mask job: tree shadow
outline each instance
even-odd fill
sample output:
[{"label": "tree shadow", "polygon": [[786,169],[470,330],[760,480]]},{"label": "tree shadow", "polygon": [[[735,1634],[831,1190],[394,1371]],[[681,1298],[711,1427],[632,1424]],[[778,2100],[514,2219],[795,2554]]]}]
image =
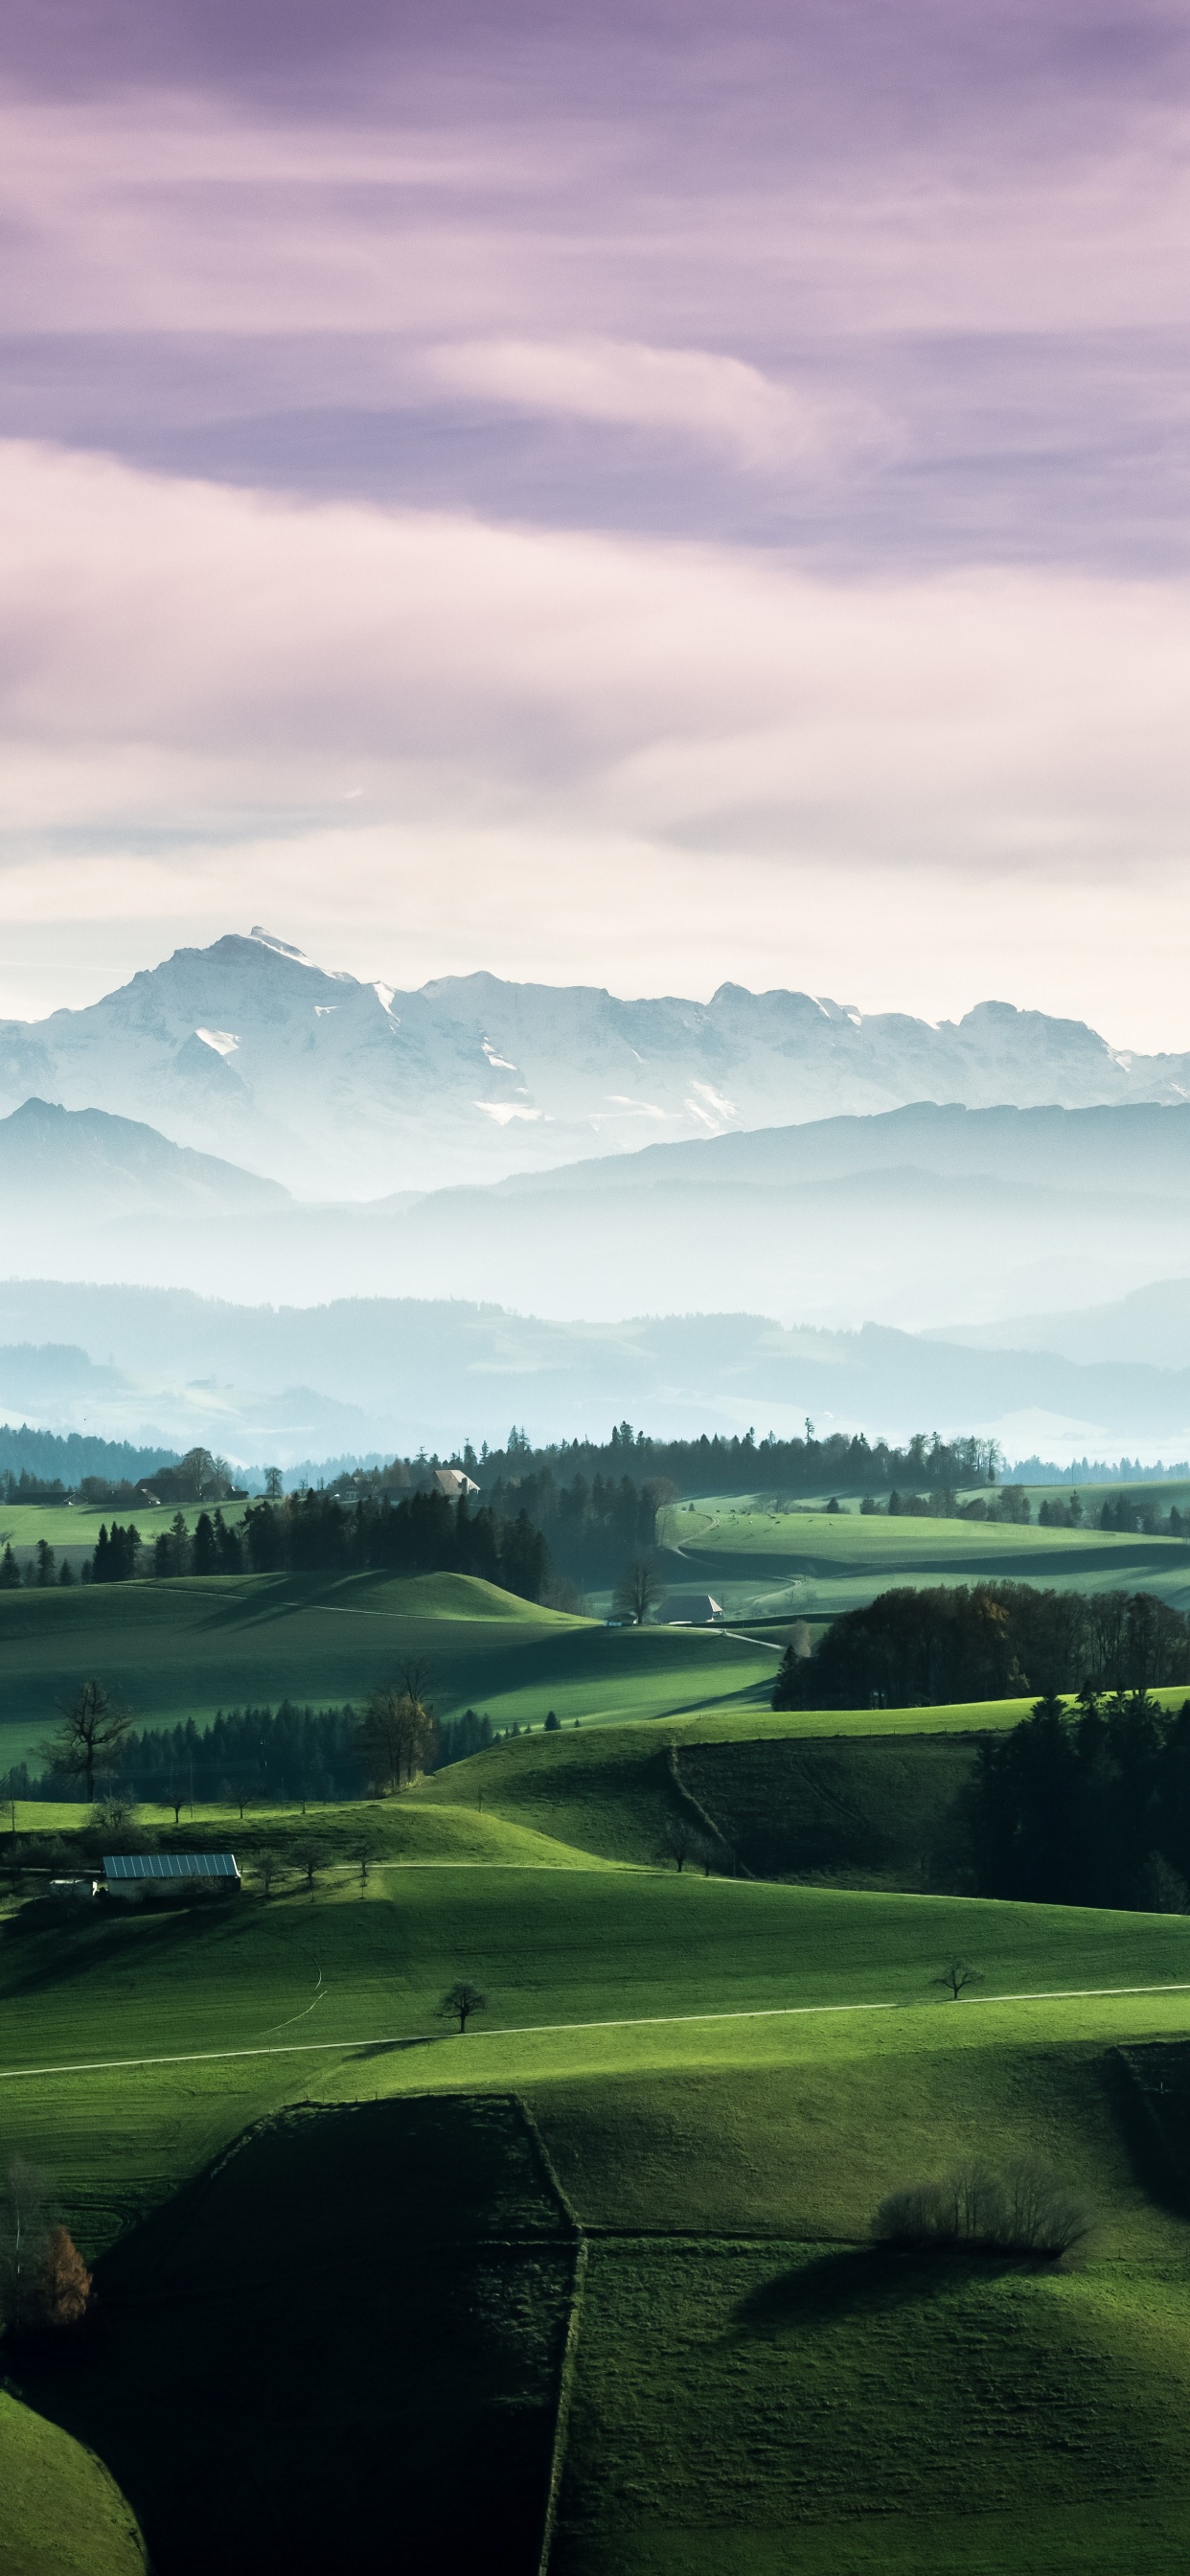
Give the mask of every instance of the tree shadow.
[{"label": "tree shadow", "polygon": [[438,2044],[450,2034],[442,2031],[379,2041],[362,2046],[351,2052],[349,2062],[362,2063],[396,2053]]},{"label": "tree shadow", "polygon": [[757,2286],[737,2306],[732,2314],[736,2336],[822,2331],[846,2319],[887,2313],[903,2306],[961,2294],[974,2281],[985,2282],[1022,2269],[1021,2259],[994,2254],[943,2249],[922,2252],[866,2245],[833,2252],[786,2271]]}]

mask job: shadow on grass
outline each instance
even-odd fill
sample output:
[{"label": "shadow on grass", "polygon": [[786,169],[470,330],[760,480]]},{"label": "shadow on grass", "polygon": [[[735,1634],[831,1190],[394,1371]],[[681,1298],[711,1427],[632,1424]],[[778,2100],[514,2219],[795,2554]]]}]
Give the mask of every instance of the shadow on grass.
[{"label": "shadow on grass", "polygon": [[7,1991],[15,1997],[130,1963],[147,1967],[191,1951],[195,1945],[237,1939],[249,1929],[241,1900],[205,1901],[187,1906],[148,1904],[124,1910],[65,1917],[48,1906],[28,1905],[4,1924],[2,1957]]},{"label": "shadow on grass", "polygon": [[98,2306],[69,2363],[31,2347],[20,2355],[21,2394],[105,2460],[139,2515],[157,2576],[315,2576],[355,2567],[430,2576],[458,2567],[493,2576],[531,2576],[538,2565],[574,2264],[571,2229],[539,2170],[534,2139],[513,2097],[426,2098],[289,2109],[260,2122],[96,2263]]},{"label": "shadow on grass", "polygon": [[734,2309],[735,2336],[821,2331],[843,2321],[962,2294],[975,2282],[986,2282],[1035,2266],[1003,2255],[946,2251],[923,2253],[877,2246],[864,2246],[837,2251],[804,2263],[759,2285]]},{"label": "shadow on grass", "polygon": [[451,2034],[444,2032],[434,2032],[379,2041],[362,2046],[351,2052],[348,2063],[362,2063],[385,2057],[392,2054],[435,2045]]}]

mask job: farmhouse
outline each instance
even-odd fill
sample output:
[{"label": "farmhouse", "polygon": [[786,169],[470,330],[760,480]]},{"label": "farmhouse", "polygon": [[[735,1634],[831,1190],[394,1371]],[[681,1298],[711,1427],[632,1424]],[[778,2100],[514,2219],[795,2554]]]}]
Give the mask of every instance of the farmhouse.
[{"label": "farmhouse", "polygon": [[126,1901],[138,1901],[153,1884],[189,1882],[230,1893],[240,1892],[241,1878],[234,1854],[170,1852],[160,1853],[103,1855],[104,1892]]},{"label": "farmhouse", "polygon": [[670,1625],[708,1626],[719,1623],[724,1617],[722,1605],[708,1594],[689,1597],[675,1595],[665,1604],[664,1623]]},{"label": "farmhouse", "polygon": [[433,1479],[435,1490],[449,1500],[456,1500],[463,1496],[469,1497],[478,1493],[479,1489],[476,1483],[460,1470],[446,1468],[435,1470]]}]

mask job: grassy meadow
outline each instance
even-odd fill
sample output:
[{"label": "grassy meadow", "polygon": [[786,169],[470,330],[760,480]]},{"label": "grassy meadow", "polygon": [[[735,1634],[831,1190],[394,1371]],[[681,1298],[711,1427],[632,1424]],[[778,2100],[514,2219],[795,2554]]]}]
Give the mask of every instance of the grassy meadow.
[{"label": "grassy meadow", "polygon": [[835,1513],[803,1507],[782,1512],[742,1499],[671,1507],[663,1519],[666,1590],[676,1609],[684,1596],[710,1591],[732,1619],[826,1618],[865,1604],[893,1585],[938,1585],[1009,1579],[1065,1590],[1151,1590],[1183,1610],[1190,1604],[1190,1542],[1178,1539],[959,1520],[861,1515],[854,1504]]},{"label": "grassy meadow", "polygon": [[0,1591],[0,1771],[32,1750],[80,1679],[94,1673],[134,1712],[139,1726],[187,1719],[208,1724],[218,1709],[251,1704],[360,1702],[413,1656],[429,1665],[436,1712],[446,1718],[471,1705],[490,1716],[494,1727],[541,1725],[551,1706],[563,1721],[597,1722],[622,1716],[665,1717],[706,1704],[766,1703],[773,1664],[772,1648],[716,1633],[666,1629],[620,1630],[539,1608],[469,1576],[400,1577],[366,1572],[341,1578],[279,1575],[169,1579],[55,1590]]},{"label": "grassy meadow", "polygon": [[[431,1660],[441,1713],[471,1704],[524,1732],[381,1803],[142,1817],[163,1847],[233,1847],[246,1882],[238,1899],[55,1909],[29,1872],[0,1901],[0,2155],[39,2166],[95,2275],[100,2300],[69,2360],[7,2342],[0,2407],[0,2565],[20,2576],[123,2576],[149,2556],[157,2576],[387,2558],[399,2498],[401,2562],[410,2575],[470,2563],[502,2576],[900,2576],[1179,2576],[1190,2547],[1190,2189],[1154,2112],[1190,2052],[1190,1918],[994,1902],[911,1880],[944,1829],[980,1732],[1015,1722],[1024,1705],[773,1715],[771,1646],[713,1633],[615,1630],[533,1609],[476,1582],[358,1577],[335,1583],[263,1577],[0,1596],[4,1747],[44,1730],[56,1694],[93,1669],[127,1694],[142,1722],[255,1700],[356,1700],[412,1651]],[[1094,2210],[1088,2243],[1063,2262],[883,2251],[869,2233],[884,2194],[966,2160],[1040,2159]],[[674,1867],[666,1831],[693,1799],[742,1854],[784,1817],[782,1876]],[[85,1811],[28,1802],[15,1821],[34,1842],[83,1826]],[[464,2036],[437,2009],[458,1977],[487,1997]],[[979,1973],[957,2004],[936,1980],[957,1954]],[[290,1865],[267,1897],[255,1865],[270,1844]],[[322,1847],[311,1887],[297,1855]]]}]

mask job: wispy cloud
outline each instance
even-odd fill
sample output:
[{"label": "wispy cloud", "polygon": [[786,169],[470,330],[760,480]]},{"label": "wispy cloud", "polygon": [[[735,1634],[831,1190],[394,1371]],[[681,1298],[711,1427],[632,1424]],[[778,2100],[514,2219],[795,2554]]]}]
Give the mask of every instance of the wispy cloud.
[{"label": "wispy cloud", "polygon": [[[817,920],[819,986],[850,985],[865,942],[872,967],[860,1001],[898,997],[891,959],[938,941],[944,888],[977,992],[984,984],[993,914],[1017,963],[1010,990],[1028,980],[1021,933],[1050,903],[1086,923],[1121,896],[1180,889],[1190,762],[1184,718],[1190,590],[1016,571],[832,583],[755,552],[487,526],[468,518],[298,503],[146,475],[104,460],[11,445],[2,454],[0,700],[7,918],[60,907],[68,870],[72,909],[158,914],[164,874],[205,912],[213,898],[296,924],[365,913],[377,937],[416,914],[425,969],[490,963],[491,949],[588,975],[596,949],[638,988],[678,946],[718,971],[774,981],[773,924]],[[1117,922],[1112,970],[1119,994],[1153,994],[1151,959],[1122,960]],[[908,938],[906,885],[936,888]],[[452,898],[434,950],[429,924],[447,881]],[[372,963],[406,981],[389,948]],[[820,943],[833,914],[834,966]],[[792,955],[780,974],[812,980]]]},{"label": "wispy cloud", "polygon": [[[1078,0],[952,2],[633,0],[564,24],[551,5],[311,0],[276,44],[260,11],[65,0],[13,22],[0,120],[0,378],[14,438],[3,454],[0,732],[9,955],[43,958],[53,921],[181,921],[206,933],[237,898],[313,937],[328,918],[414,942],[420,963],[601,970],[625,983],[767,976],[778,922],[783,978],[926,1008],[999,984],[1062,1002],[1126,987],[1138,1043],[1181,1010],[1169,902],[1182,868],[1187,644],[1187,25],[1163,0],[1095,19]],[[1148,996],[1128,938],[1152,900]],[[445,870],[459,898],[433,929]]]},{"label": "wispy cloud", "polygon": [[888,433],[873,407],[806,395],[737,358],[705,350],[658,347],[635,342],[593,339],[463,341],[429,349],[421,362],[433,383],[532,414],[620,425],[647,432],[674,433],[731,454],[745,465],[778,468],[813,460],[817,465]]}]

